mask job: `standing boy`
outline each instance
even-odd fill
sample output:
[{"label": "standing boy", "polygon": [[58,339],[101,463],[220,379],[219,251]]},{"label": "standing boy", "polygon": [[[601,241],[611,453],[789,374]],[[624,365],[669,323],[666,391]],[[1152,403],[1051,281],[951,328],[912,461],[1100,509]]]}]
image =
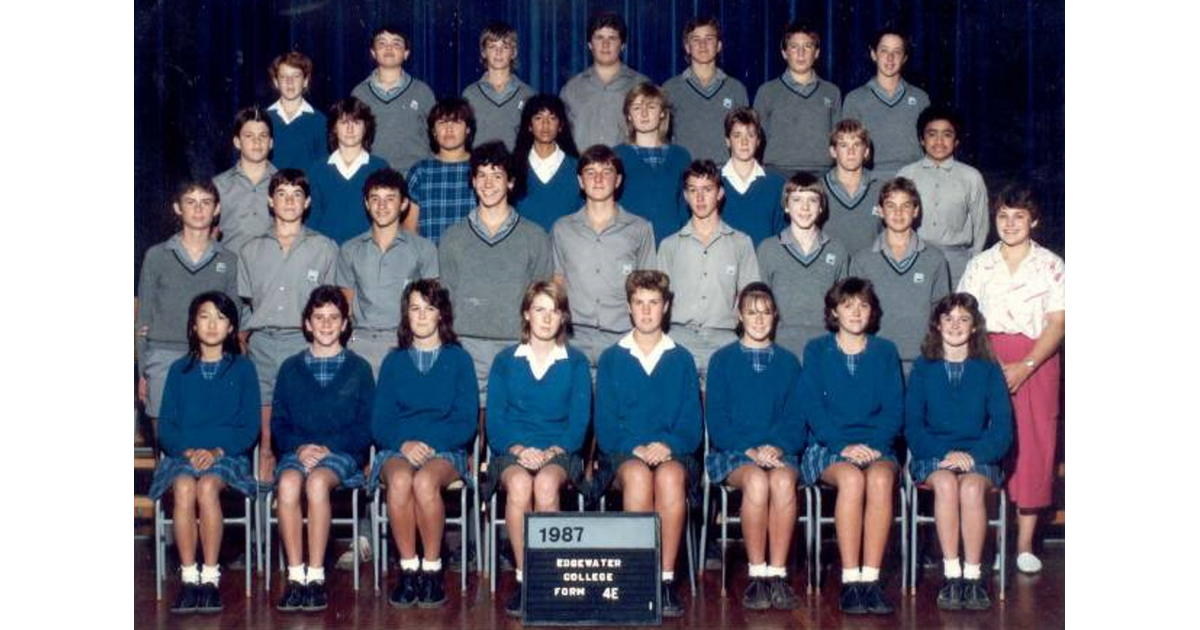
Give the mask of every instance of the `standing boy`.
[{"label": "standing boy", "polygon": [[435,100],[434,96],[427,84],[405,72],[402,67],[411,52],[409,37],[394,25],[386,25],[373,32],[370,53],[377,65],[375,70],[352,90],[351,95],[365,103],[373,111],[378,127],[379,137],[383,140],[377,150],[379,155],[388,161],[392,168],[405,173],[418,161],[429,155],[426,142],[426,117]]},{"label": "standing boy", "polygon": [[616,342],[630,329],[628,305],[625,294],[625,279],[636,269],[651,269],[655,264],[655,242],[653,229],[649,222],[622,209],[614,199],[623,179],[623,165],[611,148],[595,144],[581,154],[577,170],[578,180],[585,199],[583,208],[556,221],[552,231],[554,279],[567,287],[574,333],[572,344],[586,354],[593,367],[597,365],[600,353]]},{"label": "standing boy", "polygon": [[439,263],[442,281],[448,290],[455,308],[455,329],[463,346],[474,359],[481,403],[486,401],[488,377],[494,357],[504,348],[519,342],[522,328],[520,307],[526,289],[533,281],[551,279],[550,241],[545,231],[534,222],[524,220],[509,203],[508,197],[514,185],[511,155],[501,142],[495,141],[480,146],[470,158],[470,178],[479,202],[463,222],[448,229],[439,248]]},{"label": "standing boy", "polygon": [[303,221],[311,203],[309,180],[299,169],[282,169],[272,176],[269,186],[269,204],[274,224],[269,232],[250,241],[242,248],[238,273],[238,293],[250,306],[252,312],[239,336],[257,372],[261,391],[262,417],[258,480],[264,483],[272,480],[275,463],[271,448],[270,421],[275,379],[280,366],[285,359],[305,349],[307,344],[301,327],[304,307],[312,290],[323,284],[333,284],[338,251],[332,240],[305,227]]},{"label": "standing boy", "polygon": [[876,177],[865,165],[871,154],[871,136],[862,123],[854,119],[844,119],[837,123],[829,138],[829,153],[835,160],[835,166],[824,174],[823,180],[828,202],[828,218],[823,228],[829,235],[845,244],[849,252],[855,253],[871,246],[880,232],[878,203],[879,189],[884,182]]},{"label": "standing boy", "polygon": [[959,143],[962,126],[957,114],[948,108],[930,107],[921,113],[917,123],[917,129],[925,157],[900,169],[899,175],[911,179],[916,185],[924,204],[925,216],[921,223],[919,232],[922,238],[941,249],[950,265],[952,286],[956,286],[963,273],[970,258],[983,250],[989,231],[988,195],[984,179],[978,170],[954,159],[954,153]]},{"label": "standing boy", "polygon": [[688,150],[693,159],[722,162],[727,154],[724,138],[719,134],[727,115],[735,109],[750,106],[746,88],[738,79],[728,76],[715,62],[722,48],[720,23],[712,16],[692,18],[685,25],[683,31],[683,46],[690,65],[680,74],[666,81],[662,88],[673,105],[672,113],[675,143]]},{"label": "standing boy", "polygon": [[220,239],[225,249],[236,254],[246,242],[267,232],[272,227],[268,207],[268,182],[278,169],[267,160],[272,147],[273,127],[269,116],[255,105],[238,110],[233,126],[232,141],[239,154],[237,164],[213,178],[213,182],[223,203],[223,214],[219,224]]},{"label": "standing boy", "polygon": [[930,105],[930,100],[925,91],[904,81],[900,73],[908,59],[909,41],[904,34],[892,27],[885,27],[877,32],[869,54],[876,67],[876,75],[865,84],[847,94],[843,106],[843,117],[861,121],[870,132],[875,142],[873,149],[875,175],[882,180],[891,179],[901,167],[920,159],[920,147],[911,132],[920,113]]},{"label": "standing boy", "polygon": [[929,314],[938,301],[950,292],[949,271],[945,258],[939,249],[928,245],[913,227],[922,209],[922,200],[913,182],[900,176],[884,183],[880,193],[884,228],[872,247],[854,254],[850,266],[850,275],[870,280],[878,297],[882,313],[878,335],[894,343],[898,351],[906,379],[915,359],[920,355],[920,347],[928,329]]},{"label": "standing boy", "polygon": [[517,66],[519,38],[516,29],[502,22],[492,22],[486,26],[480,36],[480,52],[485,71],[480,80],[465,87],[462,94],[474,111],[477,122],[476,140],[481,144],[494,140],[501,140],[511,152],[514,147],[524,104],[537,93],[513,73]]},{"label": "standing boy", "polygon": [[472,108],[466,100],[460,97],[447,97],[438,101],[427,118],[427,144],[434,153],[433,157],[420,160],[409,171],[407,177],[411,194],[412,208],[404,222],[404,227],[429,239],[436,245],[448,228],[461,222],[475,206],[475,198],[470,179],[470,152],[476,130],[476,123]]},{"label": "standing boy", "polygon": [[315,160],[324,155],[328,149],[326,140],[327,122],[326,117],[314,108],[304,97],[308,89],[313,69],[312,61],[302,53],[294,51],[276,57],[269,68],[269,73],[273,87],[280,95],[280,99],[266,109],[272,119],[275,134],[272,162],[278,168],[306,168]]},{"label": "standing boy", "polygon": [[348,347],[368,361],[376,377],[386,354],[397,345],[397,330],[401,316],[400,305],[403,291],[410,283],[423,278],[437,278],[439,273],[436,247],[429,241],[418,235],[401,229],[401,224],[410,207],[406,182],[398,171],[385,167],[368,175],[362,190],[362,200],[371,221],[370,229],[344,243],[340,249],[337,268],[337,283],[345,292],[350,303],[354,326]]},{"label": "standing boy", "polygon": [[622,110],[626,94],[636,84],[650,81],[646,77],[622,63],[620,56],[624,50],[627,33],[626,24],[620,15],[609,12],[594,16],[588,27],[588,46],[593,58],[592,66],[570,79],[560,92],[560,96],[565,103],[577,146],[584,148],[599,144],[611,147],[621,143],[628,136]]},{"label": "standing boy", "polygon": [[761,117],[767,140],[764,160],[767,165],[777,167],[786,177],[799,170],[805,170],[819,177],[829,166],[829,157],[825,148],[828,137],[836,121],[841,119],[841,92],[837,86],[820,78],[815,71],[815,64],[820,54],[821,34],[814,28],[801,22],[791,22],[785,28],[780,42],[781,54],[788,66],[778,81],[768,81],[759,88],[754,99],[754,108]]},{"label": "standing boy", "polygon": [[737,296],[746,285],[759,280],[759,268],[752,241],[745,233],[736,230],[721,220],[720,209],[724,194],[718,169],[711,160],[696,160],[689,165],[682,178],[685,199],[692,217],[679,231],[663,240],[658,253],[659,266],[679,289],[671,309],[671,331],[673,339],[688,349],[695,359],[702,389],[709,359],[715,351],[737,340]]}]

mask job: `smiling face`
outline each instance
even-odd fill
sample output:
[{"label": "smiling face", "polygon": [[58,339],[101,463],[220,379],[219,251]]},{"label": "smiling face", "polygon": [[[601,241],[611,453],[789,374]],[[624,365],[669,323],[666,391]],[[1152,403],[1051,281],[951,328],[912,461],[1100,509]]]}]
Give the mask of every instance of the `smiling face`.
[{"label": "smiling face", "polygon": [[332,303],[328,303],[314,309],[309,317],[304,323],[305,330],[311,334],[314,353],[323,356],[329,356],[341,350],[341,335],[346,330],[348,323],[337,306]]},{"label": "smiling face", "polygon": [[717,182],[707,177],[700,177],[688,175],[684,187],[684,196],[693,217],[701,220],[706,219],[718,212],[724,193],[723,187]]},{"label": "smiling face", "polygon": [[722,49],[722,43],[714,27],[707,25],[702,25],[688,33],[684,41],[684,49],[692,63],[703,64],[712,64]]},{"label": "smiling face", "polygon": [[273,144],[271,132],[266,123],[258,121],[249,121],[244,123],[233,140],[234,145],[240,153],[241,158],[247,162],[257,164],[266,161]]},{"label": "smiling face", "polygon": [[739,123],[734,123],[730,129],[730,133],[726,141],[733,159],[743,162],[748,162],[755,159],[761,140],[754,125]]},{"label": "smiling face", "polygon": [[508,176],[507,172],[501,166],[483,164],[477,168],[472,178],[472,184],[481,208],[494,208],[504,206],[507,201],[507,196],[512,189],[514,183]]},{"label": "smiling face", "polygon": [[743,335],[742,340],[745,345],[752,347],[764,347],[770,343],[776,320],[776,310],[770,300],[764,296],[747,298],[738,313],[738,317],[743,327]]},{"label": "smiling face", "polygon": [[379,34],[372,42],[371,55],[380,68],[392,70],[400,68],[407,59],[410,52],[404,39],[398,34],[384,32]]},{"label": "smiling face", "polygon": [[278,186],[275,191],[268,199],[268,203],[277,221],[285,223],[293,223],[302,221],[305,212],[311,203],[311,199],[301,187],[293,184],[283,183]]},{"label": "smiling face", "polygon": [[1026,209],[1001,206],[996,214],[996,229],[1001,241],[1008,247],[1015,247],[1027,244],[1031,239],[1032,229],[1037,226],[1038,222],[1032,219],[1032,214]]},{"label": "smiling face", "polygon": [[904,39],[894,34],[888,34],[881,37],[877,45],[870,53],[872,60],[876,63],[877,75],[890,78],[898,77],[907,59]]},{"label": "smiling face", "polygon": [[635,329],[644,335],[652,335],[661,332],[664,315],[669,308],[669,303],[665,301],[661,293],[652,289],[637,288],[629,302],[629,309]]},{"label": "smiling face", "polygon": [[959,143],[956,130],[949,120],[934,120],[926,124],[920,139],[920,143],[926,155],[935,162],[941,162],[952,157]]},{"label": "smiling face", "polygon": [[220,349],[231,332],[233,327],[232,323],[217,307],[213,302],[204,302],[196,313],[193,329],[203,349]]},{"label": "smiling face", "polygon": [[273,80],[273,85],[285,101],[293,101],[299,99],[307,89],[309,80],[301,69],[285,64],[280,64]]},{"label": "smiling face", "polygon": [[789,71],[796,75],[805,75],[812,71],[820,51],[814,39],[805,33],[795,33],[788,37],[786,45],[781,53],[788,66]]},{"label": "smiling face", "polygon": [[370,190],[365,204],[373,225],[378,228],[388,227],[398,222],[401,215],[409,203],[408,199],[402,197],[399,190],[393,188],[375,187]]},{"label": "smiling face", "polygon": [[871,304],[860,296],[853,295],[837,304],[834,310],[834,315],[840,331],[853,335],[864,335],[870,323],[871,311]]},{"label": "smiling face", "polygon": [[529,308],[523,314],[524,320],[529,323],[529,330],[532,339],[548,342],[556,341],[563,323],[563,313],[556,307],[554,299],[542,292],[534,298]]},{"label": "smiling face", "polygon": [[920,210],[918,203],[906,191],[898,190],[890,193],[881,203],[885,227],[892,233],[906,233],[910,231],[917,216],[919,216]]},{"label": "smiling face", "polygon": [[213,195],[201,189],[194,188],[184,193],[180,201],[173,204],[174,212],[180,219],[185,228],[195,230],[208,230],[212,225],[216,217],[220,212],[220,207]]},{"label": "smiling face", "polygon": [[408,309],[408,319],[409,327],[415,341],[429,342],[430,345],[436,345],[441,342],[438,327],[440,320],[440,311],[429,303],[419,292],[413,291],[410,295]]},{"label": "smiling face", "polygon": [[610,27],[603,27],[596,30],[589,40],[588,47],[592,54],[594,64],[598,66],[610,66],[620,63],[620,54],[623,48],[623,44],[618,31]]},{"label": "smiling face", "polygon": [[963,348],[969,343],[972,335],[975,331],[974,319],[971,313],[960,306],[956,306],[949,312],[941,315],[938,322],[938,329],[941,334],[944,349],[949,350]]},{"label": "smiling face", "polygon": [[796,190],[788,194],[784,210],[793,225],[804,230],[811,229],[817,222],[822,212],[821,195],[815,191],[807,190]]}]

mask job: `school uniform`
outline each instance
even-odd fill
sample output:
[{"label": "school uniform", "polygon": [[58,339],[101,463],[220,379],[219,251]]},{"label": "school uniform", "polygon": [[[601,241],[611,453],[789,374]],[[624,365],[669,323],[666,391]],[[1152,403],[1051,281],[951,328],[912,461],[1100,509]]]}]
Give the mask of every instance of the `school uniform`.
[{"label": "school uniform", "polygon": [[565,154],[559,147],[556,151],[544,160],[531,150],[528,158],[523,185],[523,194],[516,202],[516,208],[523,217],[537,223],[550,234],[555,222],[560,218],[578,210],[583,203],[577,173],[578,159]]},{"label": "school uniform", "polygon": [[724,135],[724,123],[728,114],[736,109],[749,106],[750,102],[745,86],[737,79],[726,74],[718,67],[707,85],[702,84],[689,66],[680,74],[667,80],[661,87],[672,106],[671,119],[673,142],[684,148],[697,160],[708,159],[720,163],[728,159],[729,154]]},{"label": "school uniform", "polygon": [[496,90],[488,80],[486,74],[477,81],[465,87],[461,95],[471,105],[476,121],[476,129],[473,145],[477,147],[489,141],[502,141],[510,151],[514,148],[524,104],[536,94],[535,90],[514,75],[510,75],[509,80],[502,90]]},{"label": "school uniform", "polygon": [[623,112],[624,100],[628,92],[639,83],[651,82],[648,78],[622,63],[614,78],[607,83],[601,81],[592,65],[570,79],[562,88],[559,95],[565,105],[574,138],[581,150],[599,144],[613,147],[627,139],[626,121]]},{"label": "school uniform", "polygon": [[282,101],[278,101],[267,108],[267,112],[272,121],[273,143],[271,162],[278,168],[289,168],[306,169],[316,160],[326,155],[328,151],[327,119],[325,115],[318,111],[306,100],[302,99],[300,107],[294,116],[288,118],[283,110]]},{"label": "school uniform", "polygon": [[843,243],[851,254],[859,252],[872,246],[882,230],[881,211],[879,207],[879,192],[884,182],[876,177],[872,171],[863,169],[859,185],[852,195],[837,177],[836,166],[824,174],[823,179],[826,192],[827,217],[821,228],[823,232]]},{"label": "school uniform", "polygon": [[312,192],[312,200],[306,226],[329,237],[339,245],[370,228],[370,222],[363,199],[363,187],[371,174],[388,166],[382,158],[362,151],[353,163],[346,166],[336,150],[324,158],[319,158],[310,165],[307,172]]},{"label": "school uniform", "polygon": [[222,245],[231,252],[239,253],[242,247],[253,238],[266,234],[272,228],[272,220],[268,203],[270,178],[279,170],[271,163],[267,162],[262,178],[256,183],[252,182],[242,169],[239,161],[231,168],[213,177],[212,182],[217,189],[220,197],[221,212],[217,219]]},{"label": "school uniform", "polygon": [[848,275],[849,258],[845,246],[821,231],[812,250],[804,253],[789,226],[777,235],[764,241],[757,249],[757,257],[762,278],[772,288],[779,317],[775,342],[800,357],[808,341],[826,333],[824,295],[837,282]]},{"label": "school uniform", "polygon": [[811,82],[802,85],[794,79],[787,69],[779,78],[763,84],[756,93],[753,106],[759,115],[767,141],[763,161],[788,175],[802,170],[818,176],[830,167],[831,161],[828,150],[829,137],[834,125],[841,119],[841,93],[837,86],[815,75]]},{"label": "school uniform", "polygon": [[691,215],[682,193],[681,176],[692,160],[687,150],[674,144],[651,148],[622,144],[615,147],[614,151],[623,164],[624,174],[619,200],[622,208],[651,222],[658,245],[667,236],[677,231]]},{"label": "school uniform", "polygon": [[788,225],[788,219],[782,208],[782,192],[786,182],[783,176],[774,170],[768,171],[756,162],[748,180],[742,180],[729,160],[721,169],[724,200],[721,210],[721,218],[732,227],[747,234],[756,247],[763,241],[777,234]]},{"label": "school uniform", "polygon": [[375,154],[387,161],[393,169],[405,173],[417,162],[430,156],[427,125],[427,116],[437,100],[427,84],[405,71],[397,85],[389,89],[382,86],[377,79],[378,70],[376,70],[351,90],[351,95],[369,106],[375,118],[376,139],[372,148]]},{"label": "school uniform", "polygon": [[901,79],[894,93],[890,95],[880,86],[876,77],[872,77],[867,83],[846,94],[842,109],[842,118],[859,120],[869,132],[872,142],[873,169],[881,180],[888,180],[902,167],[920,159],[922,152],[915,129],[919,116],[930,104],[930,98],[924,90]]},{"label": "school uniform", "polygon": [[983,251],[990,228],[987,188],[981,173],[976,169],[951,157],[939,163],[926,157],[900,168],[898,175],[913,180],[921,199],[921,219],[917,233],[927,242],[938,247],[945,256],[949,265],[951,286],[956,285],[971,257]]}]

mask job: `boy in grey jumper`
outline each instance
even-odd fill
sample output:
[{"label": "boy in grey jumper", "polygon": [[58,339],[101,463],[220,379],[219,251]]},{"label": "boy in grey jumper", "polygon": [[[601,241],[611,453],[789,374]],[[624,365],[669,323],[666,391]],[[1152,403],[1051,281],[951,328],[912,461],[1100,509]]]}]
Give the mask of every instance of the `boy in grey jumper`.
[{"label": "boy in grey jumper", "polygon": [[501,22],[492,22],[485,27],[480,36],[480,56],[486,72],[478,81],[465,87],[461,95],[471,104],[476,120],[476,132],[474,140],[478,144],[500,139],[511,152],[514,147],[522,112],[525,103],[537,93],[513,73],[517,66],[519,40],[516,30],[509,25]]},{"label": "boy in grey jumper", "polygon": [[405,72],[402,66],[411,52],[408,36],[396,26],[386,25],[373,32],[370,53],[377,64],[376,70],[354,88],[350,94],[369,106],[376,119],[376,134],[375,153],[389,162],[391,167],[405,173],[419,160],[429,156],[426,128],[426,118],[435,101],[434,95],[427,84]]},{"label": "boy in grey jumper", "polygon": [[464,347],[474,359],[482,406],[485,402],[488,377],[494,357],[504,347],[518,343],[522,329],[520,307],[525,290],[533,281],[551,279],[551,254],[549,236],[536,222],[523,220],[507,200],[514,184],[511,155],[500,141],[493,141],[476,148],[470,159],[470,177],[479,203],[464,221],[446,230],[439,246],[439,266],[442,283],[447,287],[456,310],[454,326]]},{"label": "boy in grey jumper", "polygon": [[800,169],[819,177],[829,168],[830,160],[826,147],[829,135],[836,121],[841,119],[841,92],[837,86],[820,78],[815,71],[815,64],[820,54],[820,33],[814,28],[801,22],[791,22],[785,28],[780,42],[781,54],[788,66],[779,79],[766,82],[758,89],[754,101],[754,108],[760,116],[766,137],[765,163],[778,169],[788,176]]},{"label": "boy in grey jumper", "polygon": [[938,248],[927,245],[914,228],[914,223],[920,215],[922,207],[921,198],[914,183],[901,176],[886,182],[879,193],[885,229],[877,238],[873,246],[852,256],[849,275],[869,279],[874,286],[881,306],[882,318],[878,335],[893,342],[898,350],[906,378],[920,352],[921,343],[927,332],[929,315],[934,305],[950,292],[949,271],[945,258]]},{"label": "boy in grey jumper", "polygon": [[707,159],[722,165],[729,156],[722,130],[726,116],[735,109],[749,106],[748,94],[743,84],[735,78],[727,75],[715,62],[722,49],[720,24],[713,16],[692,18],[683,28],[683,46],[690,64],[682,73],[666,81],[662,88],[673,106],[672,123],[675,143],[687,149],[693,158],[698,160]]}]

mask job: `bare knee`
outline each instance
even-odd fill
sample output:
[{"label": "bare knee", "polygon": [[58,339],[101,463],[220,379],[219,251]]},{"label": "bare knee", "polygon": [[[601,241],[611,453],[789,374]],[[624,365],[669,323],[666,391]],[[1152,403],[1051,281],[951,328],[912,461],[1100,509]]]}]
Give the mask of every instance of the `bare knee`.
[{"label": "bare knee", "polygon": [[756,468],[748,472],[744,478],[743,489],[743,500],[747,505],[756,506],[765,506],[769,498],[770,486],[769,480],[765,471]]},{"label": "bare knee", "polygon": [[285,470],[278,480],[277,497],[279,504],[291,506],[299,504],[302,484],[302,476],[298,471],[292,470]]},{"label": "bare knee", "polygon": [[518,506],[527,509],[532,502],[533,488],[534,484],[533,479],[529,473],[522,469],[518,469],[510,468],[505,475],[504,485],[508,495],[508,500],[511,505]]},{"label": "bare knee", "polygon": [[895,481],[895,477],[894,473],[890,467],[877,467],[873,466],[866,471],[866,485],[868,496],[881,500],[890,496],[894,488]]},{"label": "bare knee", "polygon": [[557,505],[558,500],[561,487],[561,481],[557,474],[547,474],[544,470],[536,476],[533,482],[533,491],[535,503],[539,510]]},{"label": "bare knee", "polygon": [[203,475],[196,484],[197,501],[201,504],[212,505],[214,504],[219,506],[219,498],[220,492],[224,484],[220,477],[213,475]]},{"label": "bare knee", "polygon": [[330,491],[337,485],[336,477],[330,473],[329,474],[322,472],[322,469],[315,469],[309,475],[305,483],[305,491],[310,503],[328,503]]},{"label": "bare knee", "polygon": [[441,488],[435,477],[427,471],[421,469],[413,477],[413,495],[419,503],[431,503],[440,497]]},{"label": "bare knee", "polygon": [[195,503],[196,497],[196,479],[185,474],[175,477],[172,488],[176,503],[187,504]]},{"label": "bare knee", "polygon": [[988,482],[983,476],[975,474],[968,474],[961,477],[959,484],[959,496],[962,504],[975,506],[983,504],[985,494],[987,490]]},{"label": "bare knee", "polygon": [[769,481],[771,501],[777,505],[787,506],[794,503],[796,499],[797,478],[795,472],[790,469],[784,468],[773,470],[769,476]]},{"label": "bare knee", "polygon": [[865,492],[866,482],[866,477],[864,472],[853,466],[847,464],[839,469],[834,476],[834,480],[838,493],[839,498],[843,498],[846,500],[852,500],[861,501]]},{"label": "bare knee", "polygon": [[386,476],[385,481],[387,488],[388,503],[401,504],[410,500],[412,495],[413,476],[411,470],[403,467],[396,467],[389,472]]},{"label": "bare knee", "polygon": [[957,475],[947,470],[940,470],[933,473],[926,479],[925,483],[933,489],[935,496],[943,498],[948,497],[954,497],[958,495],[958,484]]},{"label": "bare knee", "polygon": [[677,463],[664,463],[658,467],[654,474],[655,495],[658,502],[669,505],[677,503],[683,500],[687,477],[683,466]]}]

